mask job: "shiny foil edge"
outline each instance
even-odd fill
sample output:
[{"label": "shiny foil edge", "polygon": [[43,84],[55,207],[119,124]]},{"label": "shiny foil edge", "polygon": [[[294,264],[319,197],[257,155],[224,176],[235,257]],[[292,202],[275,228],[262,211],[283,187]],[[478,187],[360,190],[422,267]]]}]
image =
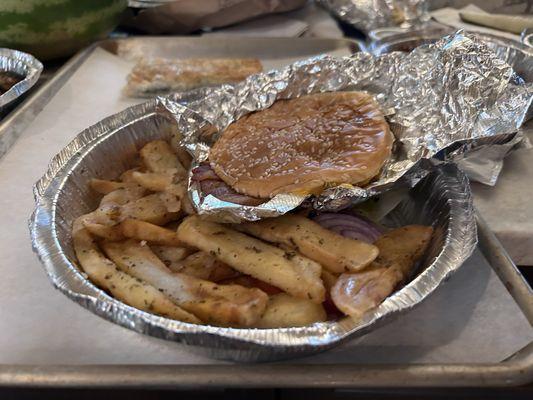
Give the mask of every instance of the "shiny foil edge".
[{"label": "shiny foil edge", "polygon": [[[150,141],[157,136],[162,125],[153,121],[158,115],[153,101],[126,109],[83,131],[52,160],[46,173],[35,185],[36,206],[29,222],[32,246],[54,286],[71,299],[101,317],[141,333],[202,348],[209,357],[239,361],[272,361],[317,353],[368,332],[393,316],[411,309],[434,290],[470,256],[476,245],[476,227],[471,196],[467,177],[453,165],[443,165],[413,189],[410,197],[403,202],[389,215],[400,224],[421,222],[422,215],[434,222],[436,228],[443,232],[433,260],[413,281],[387,299],[376,309],[359,322],[346,318],[336,322],[320,323],[308,327],[276,329],[242,329],[195,325],[167,319],[132,308],[111,297],[91,283],[76,267],[70,241],[59,239],[68,234],[72,220],[65,221],[66,208],[60,208],[62,197],[86,187],[88,177],[79,169],[84,160],[104,151],[110,140],[147,141],[146,132],[151,131]],[[115,146],[107,150],[117,152]],[[97,171],[101,165],[92,165]],[[88,210],[80,210],[80,215]]]},{"label": "shiny foil edge", "polygon": [[15,50],[4,48],[0,48],[0,71],[9,71],[24,76],[24,79],[14,85],[6,92],[2,95],[0,95],[0,112],[30,89],[37,81],[42,73],[43,67],[42,63],[30,54]]}]

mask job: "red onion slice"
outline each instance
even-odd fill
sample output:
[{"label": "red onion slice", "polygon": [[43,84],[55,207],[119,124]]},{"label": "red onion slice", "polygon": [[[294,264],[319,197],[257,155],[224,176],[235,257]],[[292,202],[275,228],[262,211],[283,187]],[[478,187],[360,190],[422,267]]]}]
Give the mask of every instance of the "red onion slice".
[{"label": "red onion slice", "polygon": [[194,181],[215,180],[221,180],[211,168],[209,164],[203,164],[193,169],[192,180]]},{"label": "red onion slice", "polygon": [[358,215],[354,215],[337,213],[323,213],[312,219],[323,227],[348,238],[355,239],[371,243],[375,242],[382,232],[376,224],[364,217]]}]

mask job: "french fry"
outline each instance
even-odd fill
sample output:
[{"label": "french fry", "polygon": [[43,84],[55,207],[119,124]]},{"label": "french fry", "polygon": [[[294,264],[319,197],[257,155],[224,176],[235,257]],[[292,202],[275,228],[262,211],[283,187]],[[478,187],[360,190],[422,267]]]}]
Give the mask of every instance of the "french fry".
[{"label": "french fry", "polygon": [[173,180],[173,176],[168,174],[161,173],[147,172],[138,172],[136,171],[132,173],[132,179],[138,184],[151,191],[155,191],[156,192],[160,191],[164,191],[168,186],[172,184]]},{"label": "french fry", "polygon": [[325,269],[322,269],[321,277],[327,292],[329,292],[331,289],[335,284],[338,278],[339,277]]},{"label": "french fry", "polygon": [[226,279],[240,275],[240,273],[208,254],[200,251],[192,254],[179,261],[175,261],[165,260],[160,256],[169,269],[173,271],[183,273],[194,277],[211,281],[217,283]]},{"label": "french fry", "polygon": [[176,232],[145,221],[133,219],[126,219],[120,224],[123,237],[132,238],[141,241],[143,240],[153,244],[182,247],[186,245],[182,241],[178,239]]},{"label": "french fry", "polygon": [[136,183],[134,179],[133,178],[133,173],[136,172],[141,172],[141,169],[139,168],[133,168],[128,170],[127,170],[120,175],[120,181],[127,183]]},{"label": "french fry", "polygon": [[160,198],[159,194],[152,194],[125,204],[120,207],[120,220],[131,219],[135,219],[151,223],[157,225],[163,225],[177,218],[178,214],[173,212],[169,212],[165,204]]},{"label": "french fry", "polygon": [[[179,247],[163,245],[154,245],[150,244],[151,249],[164,263],[169,269],[174,270],[170,265],[178,264],[184,259],[188,256],[194,253],[196,251],[186,247]],[[174,272],[178,272],[177,270]]]},{"label": "french fry", "polygon": [[94,178],[89,181],[90,187],[95,191],[101,194],[107,194],[116,190],[124,188],[126,184],[124,182],[120,182],[98,179]]},{"label": "french fry", "polygon": [[83,218],[83,223],[86,229],[92,234],[98,237],[111,241],[119,241],[128,238],[132,238],[141,241],[146,241],[152,244],[172,246],[184,246],[184,243],[179,240],[175,231],[171,230],[143,221],[132,219],[127,219],[118,224],[112,225],[114,222],[110,220],[107,221],[100,219],[101,224],[94,221],[98,218],[93,217],[89,214]]},{"label": "french fry", "polygon": [[164,204],[167,210],[170,212],[178,213],[181,209],[181,202],[180,197],[177,196],[169,191],[166,191],[159,193],[159,197]]},{"label": "french fry", "polygon": [[103,197],[100,202],[100,205],[113,204],[122,205],[132,201],[137,200],[141,198],[146,194],[147,190],[139,185],[129,183],[128,186],[126,186],[110,192]]},{"label": "french fry", "polygon": [[220,285],[183,274],[171,272],[151,250],[148,246],[144,246],[135,241],[130,240],[125,242],[106,242],[101,245],[110,259],[114,261],[121,270],[154,286],[179,306],[197,316],[205,322],[226,326],[249,326],[255,323],[263,314],[268,298],[266,294],[257,289],[250,289],[235,285]]},{"label": "french fry", "polygon": [[181,200],[181,204],[182,210],[185,214],[189,215],[193,215],[196,214],[196,211],[188,195],[185,195]]},{"label": "french fry", "polygon": [[317,303],[324,301],[325,291],[323,284],[320,278],[321,266],[315,262],[294,253],[287,252],[241,233],[220,224],[202,220],[197,216],[188,216],[178,228],[178,237],[187,244],[207,252],[236,270],[282,289],[295,297],[309,299]]},{"label": "french fry", "polygon": [[152,172],[171,174],[176,174],[185,177],[187,172],[180,162],[168,143],[163,140],[158,140],[147,143],[139,152],[144,165]]},{"label": "french fry", "polygon": [[376,246],[358,240],[346,238],[322,227],[309,219],[302,216],[288,214],[280,217],[265,219],[258,222],[245,223],[236,226],[237,229],[267,241],[288,246],[320,264],[331,272],[338,273],[362,270],[372,262],[378,255],[378,250]]},{"label": "french fry", "polygon": [[318,322],[326,321],[327,315],[322,305],[314,303],[309,300],[295,298],[284,293],[280,293],[270,297],[265,312],[259,321],[254,326],[258,328],[273,328],[296,327],[309,325]]},{"label": "french fry", "polygon": [[[90,213],[80,217],[80,221],[87,225],[90,224],[95,224],[107,226],[112,226],[117,224],[119,220],[120,214],[120,207],[116,204],[112,203],[110,204],[106,204],[100,205],[97,209]],[[98,227],[94,229],[98,232]]]},{"label": "french fry", "polygon": [[169,300],[166,296],[153,287],[117,269],[116,265],[104,256],[99,250],[89,233],[83,226],[82,222],[78,219],[74,224],[73,235],[74,248],[81,267],[91,280],[97,285],[110,293],[116,298],[133,307],[177,320],[198,324],[203,323],[197,317],[182,309]]},{"label": "french fry", "polygon": [[111,241],[118,241],[123,240],[126,238],[123,233],[121,225],[115,225],[113,226],[96,223],[94,223],[89,220],[84,220],[83,223],[85,228],[94,236]]},{"label": "french fry", "polygon": [[270,296],[275,294],[282,293],[282,290],[265,282],[259,280],[250,276],[241,274],[238,276],[226,278],[219,283],[226,284],[237,284],[246,287],[251,287],[249,288],[255,287],[261,290]]},{"label": "french fry", "polygon": [[390,231],[380,236],[375,243],[379,250],[379,255],[375,262],[379,266],[388,267],[392,264],[397,265],[405,276],[410,273],[415,263],[422,257],[429,245],[433,232],[433,228],[429,226],[415,225],[407,225]]},{"label": "french fry", "polygon": [[386,297],[390,295],[399,284],[407,279],[416,263],[424,254],[429,244],[433,231],[431,227],[415,225],[410,225],[389,232],[381,236],[375,243],[380,250],[380,254],[377,260],[371,264],[369,270],[350,274],[342,274],[331,290],[331,296],[336,307],[344,313],[358,319],[365,313],[379,305]]}]

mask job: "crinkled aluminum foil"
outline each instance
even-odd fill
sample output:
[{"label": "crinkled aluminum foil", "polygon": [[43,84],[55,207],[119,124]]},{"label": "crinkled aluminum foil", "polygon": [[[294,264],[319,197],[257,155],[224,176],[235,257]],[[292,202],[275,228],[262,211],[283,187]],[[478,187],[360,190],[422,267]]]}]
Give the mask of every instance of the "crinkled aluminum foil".
[{"label": "crinkled aluminum foil", "polygon": [[396,26],[409,27],[413,27],[424,23],[430,19],[429,15],[427,11],[428,4],[428,0],[318,0],[318,2],[341,20],[351,25],[364,32],[368,32],[376,28]]},{"label": "crinkled aluminum foil", "polygon": [[93,210],[97,205],[100,197],[89,189],[89,180],[95,176],[114,180],[121,172],[135,165],[138,150],[148,141],[163,138],[168,139],[175,134],[175,123],[155,110],[155,100],[125,110],[104,120],[82,132],[51,161],[48,170],[34,188],[36,207],[30,221],[32,244],[54,286],[71,299],[101,317],[138,332],[189,345],[211,357],[239,361],[271,361],[307,355],[323,351],[366,333],[419,303],[431,293],[469,257],[476,245],[476,227],[470,190],[466,177],[454,165],[447,165],[435,170],[410,191],[409,195],[387,215],[384,222],[392,226],[411,223],[432,224],[436,231],[427,256],[421,263],[418,275],[408,284],[359,321],[345,318],[337,322],[319,323],[308,327],[276,329],[237,329],[195,325],[172,320],[147,313],[128,306],[113,298],[90,282],[78,267],[72,244],[71,231],[73,221],[79,216]]},{"label": "crinkled aluminum foil", "polygon": [[[377,179],[364,188],[342,185],[325,190],[320,196],[311,199],[313,207],[321,209],[337,210],[368,198],[389,189],[396,184],[412,185],[433,167],[431,163],[445,161],[464,148],[473,140],[500,141],[514,135],[522,123],[533,98],[533,92],[513,71],[510,67],[477,38],[458,32],[435,43],[421,46],[410,53],[394,53],[377,56],[367,53],[357,53],[347,58],[318,57],[296,63],[281,70],[255,75],[238,84],[202,89],[159,99],[161,105],[176,121],[178,130],[183,136],[182,141],[195,157],[194,166],[207,159],[209,147],[229,124],[247,113],[267,108],[278,99],[292,98],[315,92],[350,90],[365,90],[373,94],[384,110],[393,110],[389,122],[396,139],[391,159],[386,163]],[[304,196],[279,195],[258,207],[242,206],[202,196],[198,185],[191,181],[189,187],[193,202],[199,213],[228,221],[249,220],[280,215],[304,202]]]},{"label": "crinkled aluminum foil", "polygon": [[36,58],[29,54],[20,51],[4,48],[0,48],[0,71],[10,71],[25,78],[13,86],[6,92],[0,96],[0,115],[4,110],[18,98],[31,88],[37,81],[43,69],[43,65]]},{"label": "crinkled aluminum foil", "polygon": [[[503,165],[503,160],[512,150],[531,147],[526,135],[527,130],[533,129],[530,123],[529,128],[524,124],[515,135],[493,136],[473,141],[448,152],[446,156],[455,162],[466,172],[470,179],[489,185],[495,185]],[[501,59],[511,66],[514,70],[525,82],[531,91],[533,87],[533,49],[513,40],[489,34],[476,32],[471,34],[482,41]],[[443,34],[442,28],[433,30],[428,29],[404,33],[397,35],[383,38],[372,43],[371,48],[372,52],[377,55],[398,51],[410,51],[421,45],[437,41]],[[524,121],[529,120],[533,115],[533,107],[531,104]]]}]

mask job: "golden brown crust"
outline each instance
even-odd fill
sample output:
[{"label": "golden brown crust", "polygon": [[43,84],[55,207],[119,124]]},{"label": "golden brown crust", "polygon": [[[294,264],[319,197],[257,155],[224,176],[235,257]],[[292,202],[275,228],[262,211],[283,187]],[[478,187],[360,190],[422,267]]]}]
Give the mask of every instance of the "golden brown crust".
[{"label": "golden brown crust", "polygon": [[209,59],[199,58],[195,59],[173,60],[157,58],[148,60],[141,60],[133,68],[128,77],[128,83],[125,91],[127,95],[134,97],[143,97],[158,94],[169,93],[175,91],[185,91],[205,86],[239,82],[251,75],[262,71],[262,65],[258,59]]},{"label": "golden brown crust", "polygon": [[277,101],[270,108],[247,115],[229,126],[217,141],[210,152],[210,164],[219,177],[239,193],[257,197],[268,198],[280,193],[296,192],[305,194],[319,192],[326,186],[344,183],[357,184],[367,182],[378,174],[382,166],[390,155],[393,138],[385,118],[371,95],[361,92],[335,92],[310,95],[294,99]]}]

